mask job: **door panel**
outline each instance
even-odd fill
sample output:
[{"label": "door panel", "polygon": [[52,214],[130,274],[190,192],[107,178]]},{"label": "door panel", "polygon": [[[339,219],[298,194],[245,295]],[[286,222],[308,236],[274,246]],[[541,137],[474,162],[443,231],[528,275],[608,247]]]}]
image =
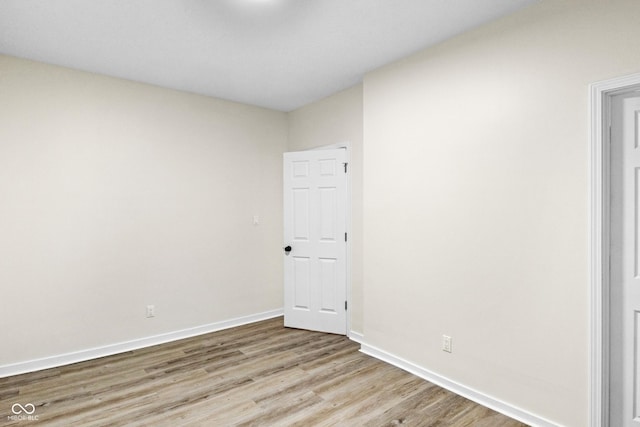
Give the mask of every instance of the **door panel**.
[{"label": "door panel", "polygon": [[640,253],[639,248],[640,232],[640,151],[638,142],[639,138],[640,97],[634,92],[613,97],[611,119],[611,267],[610,275],[611,291],[611,387],[610,426],[635,427],[640,426],[640,354],[638,344],[640,340]]},{"label": "door panel", "polygon": [[309,258],[299,257],[292,257],[294,264],[294,278],[293,282],[294,290],[294,308],[300,310],[309,310],[310,304],[310,292],[311,294],[310,283]]},{"label": "door panel", "polygon": [[342,334],[346,334],[346,234],[346,186],[345,149],[334,149],[288,153],[284,154],[284,246],[291,246],[291,252],[284,255],[285,280],[285,326]]},{"label": "door panel", "polygon": [[337,193],[335,188],[319,188],[320,202],[320,233],[319,237],[322,242],[337,242],[336,228],[338,220],[337,217],[337,201],[336,199]]},{"label": "door panel", "polygon": [[294,227],[294,239],[297,241],[309,241],[309,231],[310,213],[309,188],[297,188],[292,190],[293,194],[293,215],[294,219],[293,223]]},{"label": "door panel", "polygon": [[324,259],[319,259],[320,273],[320,289],[321,293],[320,300],[320,310],[329,313],[334,313],[338,310],[336,306],[337,288],[336,290],[338,279],[337,281],[336,260],[334,259]]}]

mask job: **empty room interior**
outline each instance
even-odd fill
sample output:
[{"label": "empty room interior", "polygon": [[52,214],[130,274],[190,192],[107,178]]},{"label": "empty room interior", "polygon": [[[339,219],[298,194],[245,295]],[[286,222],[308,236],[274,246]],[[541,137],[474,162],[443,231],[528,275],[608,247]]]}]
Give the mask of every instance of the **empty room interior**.
[{"label": "empty room interior", "polygon": [[[121,1],[105,4],[70,0],[32,1],[0,0],[0,357],[0,425],[32,411],[11,386],[13,379],[110,357],[195,339],[248,327],[263,328],[288,315],[285,305],[288,263],[296,257],[297,243],[286,240],[287,178],[282,166],[289,153],[339,152],[346,155],[335,170],[345,175],[344,234],[344,337],[365,355],[406,371],[530,426],[608,426],[594,367],[591,220],[590,84],[640,72],[640,4],[637,0],[337,1],[328,0]],[[47,412],[57,404],[34,405],[39,422],[23,419],[14,425],[47,425]],[[307,327],[281,329],[297,334]]]}]

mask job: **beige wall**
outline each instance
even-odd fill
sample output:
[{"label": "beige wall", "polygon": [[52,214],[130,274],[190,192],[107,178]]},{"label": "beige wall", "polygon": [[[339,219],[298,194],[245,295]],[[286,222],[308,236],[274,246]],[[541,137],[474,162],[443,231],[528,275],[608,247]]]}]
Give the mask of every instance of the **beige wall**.
[{"label": "beige wall", "polygon": [[[282,237],[281,157],[287,142],[287,114],[76,71],[0,56],[0,263],[2,346],[0,365],[88,349],[282,308],[282,269],[280,245]],[[145,319],[146,304],[155,304],[156,318]],[[261,222],[257,227],[252,224],[253,215],[260,215]]]},{"label": "beige wall", "polygon": [[[563,425],[580,427],[587,425],[588,410],[589,300],[588,257],[589,123],[588,85],[592,82],[640,71],[639,29],[640,1],[547,1],[367,75],[364,82],[364,320],[365,342],[497,399]],[[453,336],[453,354],[440,351],[442,334]]]},{"label": "beige wall", "polygon": [[362,85],[351,88],[296,110],[289,113],[288,120],[289,126],[288,151],[298,151],[330,145],[348,142],[350,146],[350,170],[352,186],[351,191],[352,224],[351,231],[352,252],[351,263],[351,293],[350,330],[362,335],[363,329],[362,242],[362,124]]}]

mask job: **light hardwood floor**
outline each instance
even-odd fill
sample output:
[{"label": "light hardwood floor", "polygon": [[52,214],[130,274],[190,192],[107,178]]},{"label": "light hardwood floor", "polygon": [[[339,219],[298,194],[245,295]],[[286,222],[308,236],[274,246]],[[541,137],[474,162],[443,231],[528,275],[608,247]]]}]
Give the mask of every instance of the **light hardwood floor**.
[{"label": "light hardwood floor", "polygon": [[[458,396],[397,368],[360,353],[359,345],[342,336],[284,328],[282,318],[269,320],[171,343],[53,369],[0,379],[0,426],[249,426],[253,425],[270,426],[443,426],[512,427],[524,425]],[[38,421],[10,420],[13,403],[34,404]]]}]

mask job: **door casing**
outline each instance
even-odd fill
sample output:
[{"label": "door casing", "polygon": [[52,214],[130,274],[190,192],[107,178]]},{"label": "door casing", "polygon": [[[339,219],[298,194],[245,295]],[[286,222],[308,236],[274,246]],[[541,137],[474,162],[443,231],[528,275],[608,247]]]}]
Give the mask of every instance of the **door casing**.
[{"label": "door casing", "polygon": [[610,289],[609,276],[610,254],[610,196],[611,192],[610,173],[610,132],[611,98],[615,95],[640,89],[640,73],[593,83],[590,87],[590,107],[591,111],[590,126],[590,216],[589,220],[590,228],[590,263],[589,267],[590,283],[590,380],[590,427],[609,427],[609,419],[610,375],[609,371],[610,325]]}]

